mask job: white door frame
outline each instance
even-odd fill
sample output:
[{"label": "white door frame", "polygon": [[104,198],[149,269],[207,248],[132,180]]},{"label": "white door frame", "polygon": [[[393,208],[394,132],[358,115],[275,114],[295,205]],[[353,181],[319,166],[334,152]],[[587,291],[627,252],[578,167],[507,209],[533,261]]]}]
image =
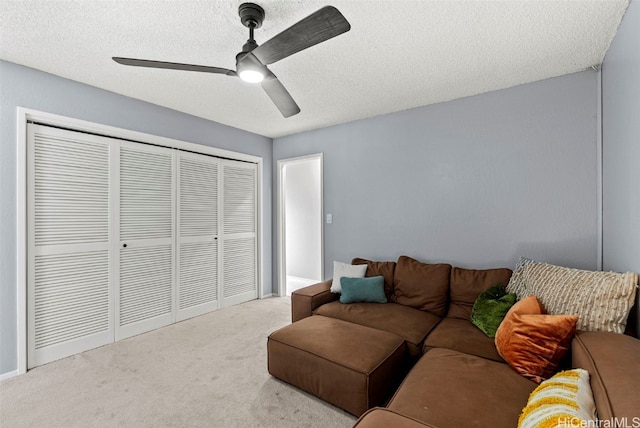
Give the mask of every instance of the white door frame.
[{"label": "white door frame", "polygon": [[323,184],[323,153],[319,153],[298,157],[278,160],[277,165],[277,248],[278,265],[277,267],[278,273],[278,296],[286,296],[286,247],[285,222],[285,184],[283,175],[285,166],[301,162],[312,160],[319,160],[320,162],[320,227],[321,238],[320,243],[321,247],[320,256],[320,268],[321,280],[324,279],[324,209],[323,205],[324,201]]}]

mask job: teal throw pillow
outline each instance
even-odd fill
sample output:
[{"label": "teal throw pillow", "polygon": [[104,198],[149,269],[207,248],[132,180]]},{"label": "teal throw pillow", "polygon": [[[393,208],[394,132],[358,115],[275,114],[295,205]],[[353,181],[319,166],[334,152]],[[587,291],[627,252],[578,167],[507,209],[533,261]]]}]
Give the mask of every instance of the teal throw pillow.
[{"label": "teal throw pillow", "polygon": [[340,302],[344,304],[361,302],[382,303],[387,303],[387,299],[384,290],[384,280],[383,276],[374,276],[376,277],[358,278],[343,277],[340,279],[341,285],[341,291]]},{"label": "teal throw pillow", "polygon": [[489,337],[495,337],[495,333],[506,314],[516,301],[516,295],[513,293],[507,293],[503,284],[497,284],[482,292],[476,300],[473,306],[471,316],[471,322]]}]

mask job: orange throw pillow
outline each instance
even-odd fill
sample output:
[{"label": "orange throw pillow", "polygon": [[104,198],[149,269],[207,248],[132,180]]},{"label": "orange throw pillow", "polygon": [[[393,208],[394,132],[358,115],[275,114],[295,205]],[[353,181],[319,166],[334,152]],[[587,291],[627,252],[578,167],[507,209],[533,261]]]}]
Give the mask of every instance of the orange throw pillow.
[{"label": "orange throw pillow", "polygon": [[552,376],[569,349],[571,341],[575,333],[578,317],[571,315],[546,315],[543,307],[535,296],[531,295],[519,301],[510,309],[496,332],[495,341],[498,352],[507,363],[519,374],[538,383]]}]

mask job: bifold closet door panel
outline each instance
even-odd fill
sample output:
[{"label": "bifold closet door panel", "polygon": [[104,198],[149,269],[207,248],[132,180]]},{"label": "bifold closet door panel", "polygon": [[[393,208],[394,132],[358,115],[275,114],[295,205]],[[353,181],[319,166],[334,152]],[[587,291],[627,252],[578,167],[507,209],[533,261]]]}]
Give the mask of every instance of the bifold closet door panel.
[{"label": "bifold closet door panel", "polygon": [[231,160],[30,123],[27,128],[27,364],[30,368],[226,306],[254,299],[258,297],[257,164]]},{"label": "bifold closet door panel", "polygon": [[258,298],[257,286],[257,164],[226,160],[222,163],[223,173],[223,181],[222,258],[222,286],[223,306],[229,306]]},{"label": "bifold closet door panel", "polygon": [[174,308],[175,236],[175,150],[126,142],[121,142],[119,148],[118,214],[119,218],[118,284],[116,296],[116,340],[131,336],[175,322]]},{"label": "bifold closet door panel", "polygon": [[218,308],[218,215],[219,172],[219,160],[210,156],[188,153],[178,153],[178,179],[177,190],[178,194],[177,227],[178,242],[177,251],[177,320],[182,320],[214,310]]},{"label": "bifold closet door panel", "polygon": [[30,368],[105,344],[113,341],[113,319],[111,283],[112,279],[109,254],[110,242],[109,206],[112,195],[110,187],[112,146],[107,138],[33,124],[29,124],[27,130],[27,319],[27,366]]}]

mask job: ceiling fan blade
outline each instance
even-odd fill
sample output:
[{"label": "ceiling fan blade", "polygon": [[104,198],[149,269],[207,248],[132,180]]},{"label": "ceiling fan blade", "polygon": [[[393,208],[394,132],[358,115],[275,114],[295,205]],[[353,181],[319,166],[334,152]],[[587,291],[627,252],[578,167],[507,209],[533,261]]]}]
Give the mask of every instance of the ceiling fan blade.
[{"label": "ceiling fan blade", "polygon": [[131,66],[147,67],[151,68],[170,69],[176,70],[193,71],[211,73],[223,74],[231,76],[236,76],[236,71],[224,68],[189,64],[187,64],[159,61],[128,58],[116,57],[111,57],[114,61],[120,64]]},{"label": "ceiling fan blade", "polygon": [[344,16],[334,6],[326,6],[298,22],[280,33],[256,48],[252,52],[264,65],[271,64],[298,52],[337,36],[350,30],[351,26]]},{"label": "ceiling fan blade", "polygon": [[292,116],[299,113],[300,109],[287,90],[272,72],[269,71],[269,73],[262,82],[261,85],[267,94],[285,118]]}]

